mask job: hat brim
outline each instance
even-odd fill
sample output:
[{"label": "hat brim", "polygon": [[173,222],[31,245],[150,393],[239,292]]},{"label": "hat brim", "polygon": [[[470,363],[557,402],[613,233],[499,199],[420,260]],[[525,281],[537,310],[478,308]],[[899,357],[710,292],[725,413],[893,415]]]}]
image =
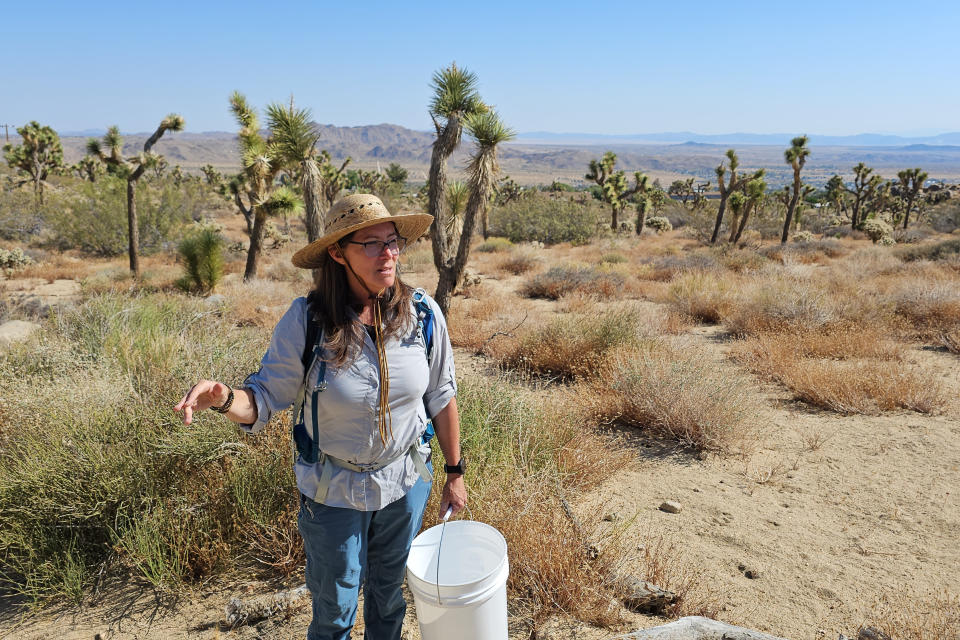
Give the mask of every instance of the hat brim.
[{"label": "hat brim", "polygon": [[416,214],[407,214],[395,215],[367,220],[335,231],[325,235],[297,251],[292,257],[292,263],[298,268],[318,268],[321,264],[322,256],[327,253],[327,248],[344,237],[356,231],[385,222],[393,222],[399,235],[411,243],[420,237],[428,230],[434,219],[430,214],[418,213]]}]

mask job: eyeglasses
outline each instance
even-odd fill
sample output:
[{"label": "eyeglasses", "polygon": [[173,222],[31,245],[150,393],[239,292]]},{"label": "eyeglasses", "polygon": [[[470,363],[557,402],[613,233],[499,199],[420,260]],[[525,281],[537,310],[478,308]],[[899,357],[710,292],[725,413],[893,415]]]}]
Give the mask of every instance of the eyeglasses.
[{"label": "eyeglasses", "polygon": [[366,256],[372,258],[380,256],[385,246],[391,254],[395,256],[400,254],[406,246],[406,239],[402,237],[398,236],[385,241],[374,240],[363,242],[358,242],[350,240],[346,241],[347,243],[361,245]]}]

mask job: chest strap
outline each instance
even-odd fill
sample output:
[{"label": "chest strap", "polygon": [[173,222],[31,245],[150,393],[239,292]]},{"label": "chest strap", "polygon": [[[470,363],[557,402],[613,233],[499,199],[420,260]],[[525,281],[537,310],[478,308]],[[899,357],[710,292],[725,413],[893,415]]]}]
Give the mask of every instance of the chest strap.
[{"label": "chest strap", "polygon": [[319,453],[318,462],[322,467],[319,483],[314,498],[314,502],[325,503],[333,474],[334,466],[356,472],[372,472],[382,469],[403,457],[409,455],[421,477],[426,482],[432,482],[432,475],[418,449],[420,438],[417,438],[408,449],[385,461],[367,465],[358,465],[323,452]]}]

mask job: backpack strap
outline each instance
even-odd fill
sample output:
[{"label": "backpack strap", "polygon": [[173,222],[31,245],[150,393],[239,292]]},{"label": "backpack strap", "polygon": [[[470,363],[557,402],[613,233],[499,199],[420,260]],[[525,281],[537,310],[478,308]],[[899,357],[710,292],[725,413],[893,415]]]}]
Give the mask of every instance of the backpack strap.
[{"label": "backpack strap", "polygon": [[[295,401],[293,414],[294,420],[293,440],[294,452],[294,461],[298,452],[306,462],[314,462],[318,460],[319,454],[319,439],[317,419],[316,415],[318,395],[326,389],[325,377],[327,364],[322,358],[323,333],[322,328],[312,312],[312,306],[308,297],[307,320],[307,329],[304,350],[301,357],[304,373]],[[313,394],[312,398],[313,414],[312,437],[308,435],[303,414],[303,408],[306,395],[308,391],[307,384],[310,372],[318,360],[320,368],[317,384],[309,390]]]}]

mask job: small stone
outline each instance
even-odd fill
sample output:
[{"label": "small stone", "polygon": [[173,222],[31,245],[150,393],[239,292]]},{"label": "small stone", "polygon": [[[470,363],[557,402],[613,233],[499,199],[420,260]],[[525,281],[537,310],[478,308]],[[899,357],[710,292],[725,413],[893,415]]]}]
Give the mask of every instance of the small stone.
[{"label": "small stone", "polygon": [[754,568],[749,568],[744,571],[745,578],[746,577],[749,579],[757,579],[761,577],[761,573],[758,569]]},{"label": "small stone", "polygon": [[700,493],[700,489],[696,487],[695,487],[691,490],[694,492]]},{"label": "small stone", "polygon": [[683,509],[682,505],[678,502],[674,501],[664,501],[659,505],[659,510],[663,511],[667,513],[675,514],[679,513]]},{"label": "small stone", "polygon": [[615,512],[611,512],[603,515],[603,520],[607,522],[617,522],[623,519],[619,513]]},{"label": "small stone", "polygon": [[204,303],[209,307],[216,307],[221,305],[225,303],[225,297],[220,294],[212,294],[204,299]]}]

